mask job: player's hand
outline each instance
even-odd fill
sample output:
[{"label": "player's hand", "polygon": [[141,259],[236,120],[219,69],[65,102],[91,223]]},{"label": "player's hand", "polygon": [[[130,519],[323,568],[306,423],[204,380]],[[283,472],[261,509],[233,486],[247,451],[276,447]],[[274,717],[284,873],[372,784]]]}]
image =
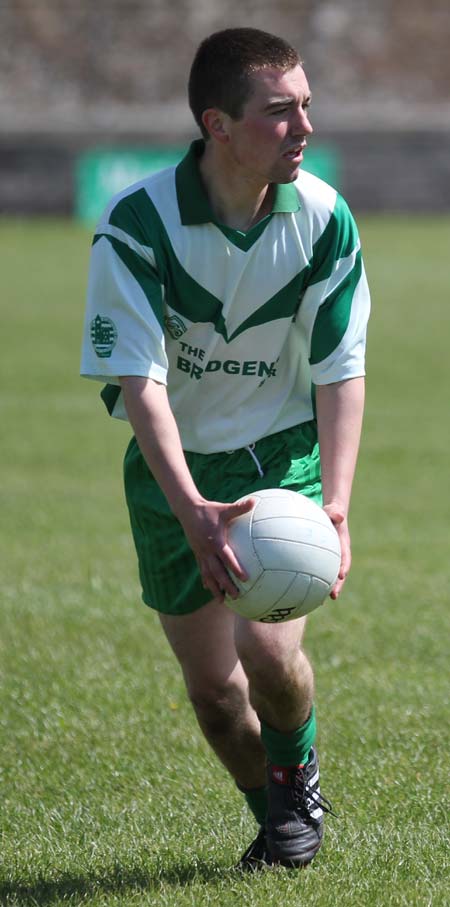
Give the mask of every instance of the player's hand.
[{"label": "player's hand", "polygon": [[341,591],[351,566],[351,545],[347,519],[343,508],[337,503],[331,502],[323,507],[336,529],[339,537],[341,549],[341,563],[336,583],[331,591],[330,596],[333,600],[337,599]]},{"label": "player's hand", "polygon": [[209,589],[215,599],[223,601],[226,594],[235,599],[239,596],[239,591],[230,577],[230,572],[245,582],[248,577],[237,556],[228,543],[227,525],[237,517],[251,510],[255,501],[250,497],[242,501],[229,504],[214,502],[203,499],[192,506],[183,514],[179,518],[198,564],[204,588]]}]

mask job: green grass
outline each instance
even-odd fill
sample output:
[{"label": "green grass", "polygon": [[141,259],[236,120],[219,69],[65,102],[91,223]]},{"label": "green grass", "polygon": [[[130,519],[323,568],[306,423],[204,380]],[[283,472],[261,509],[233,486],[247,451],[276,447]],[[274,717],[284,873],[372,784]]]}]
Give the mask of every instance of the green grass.
[{"label": "green grass", "polygon": [[137,574],[120,479],[122,453],[128,436],[128,427],[108,419],[98,401],[99,386],[77,378],[81,319],[89,245],[88,233],[68,222],[3,222],[0,227],[2,254],[1,489],[0,742],[0,903],[6,905],[213,905],[347,907],[444,907],[448,902],[448,588],[449,584],[447,471],[450,430],[448,415],[449,259],[439,251],[450,247],[449,219],[362,219],[360,223],[374,304],[369,346],[367,415],[352,511],[354,567],[342,599],[311,616],[307,644],[316,669],[322,785],[340,817],[329,820],[324,847],[307,873],[275,872],[244,880],[230,869],[255,830],[236,790],[199,736],[176,665],[163,640],[156,616],[140,604]]}]

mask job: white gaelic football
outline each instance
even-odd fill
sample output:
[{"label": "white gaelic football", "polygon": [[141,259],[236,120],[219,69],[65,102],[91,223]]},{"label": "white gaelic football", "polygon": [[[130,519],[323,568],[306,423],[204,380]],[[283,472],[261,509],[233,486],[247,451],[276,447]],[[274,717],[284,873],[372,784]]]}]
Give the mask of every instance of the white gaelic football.
[{"label": "white gaelic football", "polygon": [[305,496],[285,489],[266,489],[244,496],[241,500],[251,497],[256,500],[254,509],[230,522],[228,530],[228,541],[250,578],[243,582],[233,575],[233,580],[241,592],[236,601],[226,596],[226,603],[232,610],[246,618],[260,622],[275,623],[295,619],[312,611],[324,602],[337,578],[341,557],[340,542],[335,528],[323,509]]}]

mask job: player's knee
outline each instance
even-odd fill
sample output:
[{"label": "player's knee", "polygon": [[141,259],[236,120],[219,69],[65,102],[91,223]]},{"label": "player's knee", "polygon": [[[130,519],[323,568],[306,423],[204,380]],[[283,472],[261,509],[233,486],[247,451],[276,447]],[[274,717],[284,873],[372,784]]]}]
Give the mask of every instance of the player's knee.
[{"label": "player's knee", "polygon": [[291,659],[290,654],[285,651],[282,646],[274,644],[269,647],[255,645],[252,640],[245,640],[240,642],[239,649],[239,657],[247,677],[258,678],[262,681],[266,678],[269,683],[273,682],[274,677],[281,677],[289,673],[289,666]]},{"label": "player's knee", "polygon": [[281,647],[274,646],[258,653],[253,647],[245,648],[240,652],[240,659],[252,690],[271,697],[278,696],[282,697],[300,685],[308,663],[303,653],[299,650],[292,652],[287,651]]},{"label": "player's knee", "polygon": [[234,684],[221,682],[198,687],[192,687],[188,691],[189,697],[201,726],[212,735],[227,733],[239,719],[242,710],[245,706],[245,698],[242,690]]}]

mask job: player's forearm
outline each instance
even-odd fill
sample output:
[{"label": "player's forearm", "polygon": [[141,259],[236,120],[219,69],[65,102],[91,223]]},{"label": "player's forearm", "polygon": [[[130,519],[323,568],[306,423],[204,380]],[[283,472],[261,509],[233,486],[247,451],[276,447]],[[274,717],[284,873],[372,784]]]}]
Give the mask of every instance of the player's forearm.
[{"label": "player's forearm", "polygon": [[164,493],[173,512],[179,517],[185,507],[199,500],[201,496],[193,480],[186,462],[176,422],[169,403],[165,386],[148,379],[132,376],[125,376],[120,379],[127,414],[137,439],[141,451],[151,471]]},{"label": "player's forearm", "polygon": [[340,504],[346,516],[348,512],[352,486],[359,448],[364,406],[364,378],[361,377],[333,384],[316,387],[317,418],[321,459],[323,498],[324,505],[334,502]]}]

